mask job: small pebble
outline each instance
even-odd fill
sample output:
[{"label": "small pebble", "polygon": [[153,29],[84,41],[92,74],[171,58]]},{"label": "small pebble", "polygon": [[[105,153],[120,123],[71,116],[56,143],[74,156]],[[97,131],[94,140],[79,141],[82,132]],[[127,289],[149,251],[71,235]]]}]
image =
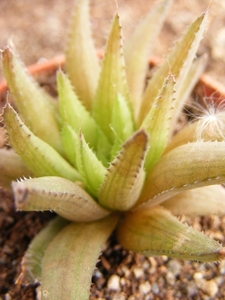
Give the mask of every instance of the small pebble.
[{"label": "small pebble", "polygon": [[120,282],[121,286],[125,286],[127,282],[125,278],[123,276],[120,280]]},{"label": "small pebble", "polygon": [[102,274],[100,270],[99,269],[95,269],[94,272],[94,276],[97,278],[101,278],[102,276]]},{"label": "small pebble", "polygon": [[220,262],[219,267],[220,272],[223,276],[225,273],[225,260],[224,260]]},{"label": "small pebble", "polygon": [[120,277],[117,275],[112,275],[108,280],[108,281],[107,285],[108,289],[116,291],[120,291]]},{"label": "small pebble", "polygon": [[146,260],[145,260],[142,265],[143,269],[147,270],[148,269],[150,265],[148,261]]},{"label": "small pebble", "polygon": [[150,292],[151,290],[151,286],[149,282],[147,281],[145,282],[140,284],[139,287],[139,292],[143,294],[146,294]]},{"label": "small pebble", "polygon": [[152,286],[152,291],[154,294],[158,294],[159,292],[159,287],[157,283],[153,283]]},{"label": "small pebble", "polygon": [[139,279],[144,276],[144,272],[142,268],[134,268],[133,271],[134,275],[136,279]]},{"label": "small pebble", "polygon": [[168,270],[175,276],[176,276],[180,273],[181,267],[181,265],[178,261],[174,260],[170,260],[168,263]]},{"label": "small pebble", "polygon": [[197,273],[194,273],[193,277],[196,282],[198,282],[202,280],[203,278],[203,274],[199,272],[195,272]]},{"label": "small pebble", "polygon": [[196,285],[197,284],[195,284],[192,282],[188,282],[187,285],[187,292],[189,297],[193,297],[194,295],[198,294],[198,289]]},{"label": "small pebble", "polygon": [[131,272],[129,268],[126,266],[122,266],[122,268],[121,269],[124,274],[124,275],[127,279],[129,277]]},{"label": "small pebble", "polygon": [[213,280],[208,280],[210,281],[205,281],[203,285],[202,286],[202,290],[206,293],[211,297],[214,297],[218,292],[218,288],[217,283]]},{"label": "small pebble", "polygon": [[166,275],[166,279],[169,284],[173,285],[175,282],[175,278],[174,274],[169,271],[168,271]]}]

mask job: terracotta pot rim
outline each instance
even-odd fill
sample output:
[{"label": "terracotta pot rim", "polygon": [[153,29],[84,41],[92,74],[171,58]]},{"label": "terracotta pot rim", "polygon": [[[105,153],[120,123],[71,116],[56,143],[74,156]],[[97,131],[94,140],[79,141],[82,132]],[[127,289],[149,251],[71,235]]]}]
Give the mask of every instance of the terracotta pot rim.
[{"label": "terracotta pot rim", "polygon": [[[202,95],[207,98],[213,99],[217,104],[225,100],[225,86],[207,74],[203,73],[200,78],[197,84],[196,89],[197,93]],[[28,72],[33,76],[37,75],[41,72],[48,74],[54,73],[57,69],[62,68],[65,64],[65,55],[59,55],[52,59],[35,63],[27,67]],[[159,65],[162,61],[162,58],[157,56],[150,56],[149,63],[150,67]],[[6,80],[3,79],[0,83],[0,94],[6,93],[7,89],[7,85]],[[103,56],[103,52],[98,50],[98,56],[101,57]]]}]

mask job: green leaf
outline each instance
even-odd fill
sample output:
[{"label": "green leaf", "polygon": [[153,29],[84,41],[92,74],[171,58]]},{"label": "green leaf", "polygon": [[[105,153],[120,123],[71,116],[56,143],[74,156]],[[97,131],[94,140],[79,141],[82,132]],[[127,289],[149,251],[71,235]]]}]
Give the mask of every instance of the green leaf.
[{"label": "green leaf", "polygon": [[65,150],[65,153],[70,163],[77,169],[76,156],[76,150],[78,143],[78,137],[76,132],[68,125],[64,125],[61,131],[61,133],[62,143]]},{"label": "green leaf", "polygon": [[109,149],[110,149],[110,145],[106,137],[100,129],[92,117],[90,113],[83,105],[76,95],[70,82],[66,75],[59,71],[57,75],[57,82],[59,97],[59,103],[60,111],[64,126],[68,125],[78,134],[81,130],[87,142],[90,143],[90,147],[93,147],[98,154],[98,152],[101,144],[101,152],[104,155],[108,155]]},{"label": "green leaf", "polygon": [[95,123],[91,116],[89,112],[78,98],[66,74],[65,75],[62,71],[58,71],[57,76],[57,88],[59,96],[59,107],[61,116],[64,124],[67,124],[72,127],[74,131],[78,133],[81,130],[85,136],[88,141],[94,146],[94,141],[96,138],[96,132],[95,128]]},{"label": "green leaf", "polygon": [[138,198],[140,194],[143,185],[144,179],[145,174],[143,169],[143,165],[148,143],[148,138],[146,132],[143,130],[137,132],[128,140],[124,143],[121,151],[113,161],[108,169],[103,182],[100,188],[98,198],[101,205],[110,209],[123,211],[127,210],[133,206]]},{"label": "green leaf", "polygon": [[20,157],[12,150],[8,150],[3,148],[1,149],[0,150],[0,186],[9,189],[11,186],[11,182],[23,176],[27,177],[32,175],[32,173],[26,166],[22,161]]},{"label": "green leaf", "polygon": [[79,134],[78,144],[76,148],[76,162],[77,168],[82,177],[82,179],[88,189],[92,195],[96,197],[98,193],[99,189],[100,186],[104,178],[106,172],[106,168],[103,165],[98,159],[85,140],[82,134]]},{"label": "green leaf", "polygon": [[176,215],[182,215],[180,214],[191,215],[196,215],[201,216],[213,214],[220,215],[225,215],[225,190],[223,186],[218,185],[208,186],[192,190],[184,191],[172,197],[166,201],[162,203],[163,208],[164,207]]},{"label": "green leaf", "polygon": [[206,22],[207,12],[201,16],[194,22],[188,27],[185,33],[182,37],[176,44],[167,57],[164,62],[154,74],[150,81],[149,81],[143,98],[140,112],[139,117],[139,125],[141,123],[152,105],[152,104],[163,84],[164,80],[168,73],[172,73],[175,77],[177,82],[177,86],[179,87],[179,85],[185,77],[189,69],[196,54],[197,49],[202,38]]},{"label": "green leaf", "polygon": [[53,211],[66,219],[77,222],[89,222],[97,220],[107,216],[110,212],[104,209],[97,204],[92,197],[79,186],[76,184],[66,179],[59,177],[47,176],[38,178],[30,179],[18,182],[13,182],[12,186],[15,197],[16,206],[18,210],[33,211],[44,211],[48,210]]},{"label": "green leaf", "polygon": [[141,128],[145,129],[148,133],[150,137],[150,148],[147,154],[145,162],[145,166],[146,172],[149,172],[152,168],[157,162],[160,158],[167,144],[169,135],[171,119],[174,98],[175,88],[174,90],[175,82],[174,78],[171,73],[165,80],[163,85],[156,98],[148,114],[142,123]]},{"label": "green leaf", "polygon": [[126,81],[126,78],[122,48],[121,27],[119,23],[119,18],[118,14],[116,14],[112,23],[111,31],[109,37],[107,44],[105,55],[102,63],[102,67],[98,86],[94,101],[93,108],[93,115],[97,123],[98,123],[102,130],[111,141],[111,143],[114,139],[114,135],[113,131],[110,126],[112,119],[112,113],[115,99],[117,99],[117,95],[121,94],[124,99],[129,103],[128,98],[128,89]]},{"label": "green leaf", "polygon": [[22,284],[24,285],[33,284],[41,281],[42,269],[42,260],[47,247],[56,235],[61,229],[67,225],[68,221],[60,217],[56,217],[51,221],[50,221],[46,227],[38,233],[35,237],[31,242],[22,260],[21,266],[22,270],[17,280],[16,279],[16,284]]},{"label": "green leaf", "polygon": [[78,96],[89,111],[91,111],[93,98],[96,91],[99,74],[99,64],[93,40],[91,36],[91,28],[89,18],[89,0],[77,0],[76,5],[72,19],[67,46],[66,55],[66,69],[70,79],[75,89]]},{"label": "green leaf", "polygon": [[148,174],[142,193],[137,203],[137,206],[141,204],[149,206],[155,205],[164,201],[176,194],[182,191],[196,188],[204,186],[220,184],[225,183],[225,142],[196,142],[183,145],[172,150],[163,156],[153,169],[151,173]]},{"label": "green leaf", "polygon": [[217,261],[225,258],[225,248],[222,248],[219,243],[209,238],[202,233],[185,224],[183,224],[179,221],[168,211],[160,207],[155,207],[153,208],[145,209],[128,214],[121,222],[117,230],[117,235],[120,243],[124,248],[141,253],[147,256],[158,255],[165,255],[182,259],[202,261]]},{"label": "green leaf", "polygon": [[44,257],[42,267],[43,271],[42,280],[42,299],[46,300],[58,299],[65,300],[71,299],[88,300],[90,292],[91,279],[96,262],[106,241],[114,229],[117,222],[117,216],[111,216],[97,222],[89,223],[73,223],[65,227],[53,240],[47,250]]},{"label": "green leaf", "polygon": [[22,160],[35,176],[39,177],[44,176],[58,176],[66,178],[70,180],[75,181],[80,180],[80,176],[78,172],[63,158],[62,158],[58,152],[45,142],[33,134],[26,126],[21,120],[18,115],[12,107],[8,103],[4,108],[3,116],[5,127],[6,127],[10,143],[10,144],[14,149],[16,153],[20,156]]},{"label": "green leaf", "polygon": [[114,158],[116,154],[117,155],[119,150],[120,150],[123,143],[124,142],[133,134],[134,130],[133,116],[131,112],[130,107],[128,107],[127,103],[124,98],[121,94],[118,94],[115,99],[113,107],[112,118],[111,127],[114,133],[115,137],[115,139],[113,147],[111,153],[111,157]]},{"label": "green leaf", "polygon": [[144,86],[148,65],[149,56],[152,49],[155,41],[161,29],[165,19],[165,17],[171,2],[171,0],[164,0],[156,6],[154,10],[150,11],[144,19],[137,26],[135,30],[125,45],[124,51],[126,66],[126,71],[129,89],[134,112],[136,117],[138,116],[141,102],[142,95],[144,90]]},{"label": "green leaf", "polygon": [[33,133],[48,143],[60,153],[63,153],[60,137],[59,125],[57,120],[58,116],[58,108],[56,100],[49,95],[49,94],[39,87],[28,73],[22,63],[9,47],[7,47],[2,52],[2,59],[4,75],[17,107],[24,121]]}]

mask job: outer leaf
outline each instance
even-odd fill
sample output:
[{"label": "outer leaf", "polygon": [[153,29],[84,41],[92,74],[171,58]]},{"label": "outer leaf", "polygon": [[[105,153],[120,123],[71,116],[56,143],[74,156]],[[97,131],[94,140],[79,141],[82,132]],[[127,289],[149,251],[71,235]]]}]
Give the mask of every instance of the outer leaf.
[{"label": "outer leaf", "polygon": [[104,178],[106,172],[106,168],[103,165],[98,159],[95,154],[90,148],[81,133],[80,135],[78,144],[76,148],[76,163],[78,170],[82,177],[83,181],[85,184],[87,188],[91,193],[93,195],[96,197],[98,193],[99,189],[100,186]]},{"label": "outer leaf", "polygon": [[144,174],[143,165],[148,143],[148,138],[146,132],[142,130],[135,133],[130,139],[125,142],[121,151],[114,160],[109,167],[104,180],[100,188],[98,198],[101,205],[110,209],[117,210],[125,211],[132,207],[135,203],[140,194],[143,185],[144,179]]},{"label": "outer leaf", "polygon": [[76,170],[65,160],[49,145],[33,134],[26,126],[21,120],[18,115],[12,107],[8,103],[4,108],[3,116],[4,122],[9,138],[10,143],[16,152],[21,158],[26,165],[32,172],[35,176],[39,177],[44,176],[57,176],[64,177],[68,179],[73,181],[80,180],[80,176]]},{"label": "outer leaf", "polygon": [[11,181],[23,176],[28,176],[32,175],[32,173],[25,165],[22,161],[20,157],[12,150],[7,150],[3,148],[1,149],[0,150],[0,186],[6,188],[10,188]]},{"label": "outer leaf", "polygon": [[217,185],[209,186],[192,190],[185,191],[178,194],[174,196],[168,200],[162,203],[163,207],[164,207],[171,211],[173,214],[178,215],[184,214],[187,215],[203,215],[201,216],[213,214],[220,215],[225,214],[225,190],[223,186]]},{"label": "outer leaf", "polygon": [[28,249],[23,257],[21,267],[22,267],[22,271],[17,280],[15,284],[21,284],[25,285],[30,284],[41,281],[42,267],[42,260],[46,249],[50,243],[56,235],[61,229],[67,225],[68,221],[59,217],[57,217],[48,223],[48,225],[39,233],[35,237],[30,244]]},{"label": "outer leaf", "polygon": [[155,208],[145,209],[128,214],[118,227],[117,234],[119,241],[124,248],[141,253],[147,256],[154,255],[166,255],[177,258],[202,261],[217,261],[224,258],[225,254],[225,248],[222,248],[219,243],[209,238],[202,233],[182,223],[166,210],[156,206]]},{"label": "outer leaf", "polygon": [[93,40],[91,36],[91,31],[89,19],[89,0],[78,0],[76,4],[75,10],[72,19],[67,47],[66,56],[66,69],[70,79],[79,97],[82,101],[87,109],[91,112],[93,98],[96,90],[99,74],[99,65],[98,60],[94,46]]},{"label": "outer leaf", "polygon": [[89,296],[91,280],[92,275],[96,262],[105,243],[111,233],[115,227],[118,218],[112,215],[111,217],[92,223],[73,223],[65,227],[56,237],[50,245],[47,250],[44,257],[42,266],[43,270],[42,283],[42,298],[46,300],[58,299],[65,300],[72,299],[87,300]]},{"label": "outer leaf", "polygon": [[178,87],[180,83],[185,77],[191,65],[202,37],[205,25],[206,19],[207,14],[204,14],[201,16],[187,28],[187,30],[181,39],[177,43],[168,56],[164,62],[160,67],[154,74],[151,80],[150,80],[146,89],[141,108],[139,118],[139,123],[141,123],[144,118],[149,110],[159,90],[163,84],[164,79],[170,71],[175,76],[177,83]]},{"label": "outer leaf", "polygon": [[174,113],[171,119],[172,123],[170,127],[170,134],[173,135],[174,133],[173,131],[182,110],[186,101],[193,90],[204,70],[206,66],[208,55],[204,55],[199,58],[195,60],[194,61],[189,70],[187,74],[179,84],[179,86],[177,85],[176,97],[177,99],[176,103],[176,107],[173,111]]},{"label": "outer leaf", "polygon": [[142,194],[136,205],[149,201],[145,204],[152,206],[162,202],[166,200],[170,197],[182,191],[210,185],[220,184],[225,182],[225,142],[197,142],[180,146],[172,150],[162,157],[158,163],[156,164],[151,173],[148,174]]},{"label": "outer leaf", "polygon": [[50,210],[67,219],[73,221],[84,222],[88,222],[100,219],[108,215],[110,212],[97,205],[93,198],[80,187],[76,184],[66,179],[58,177],[47,177],[42,177],[33,179],[29,179],[21,182],[13,182],[12,186],[15,196],[16,206],[18,210],[33,211],[41,211]]},{"label": "outer leaf", "polygon": [[93,111],[93,115],[97,123],[98,123],[102,130],[112,142],[114,138],[113,132],[110,126],[112,118],[112,114],[114,102],[119,92],[128,104],[128,91],[127,84],[125,78],[126,76],[124,66],[124,60],[123,58],[121,40],[122,42],[121,33],[121,27],[119,23],[119,18],[118,14],[116,14],[113,21],[108,41],[104,58],[102,63],[102,67],[98,86],[96,95],[94,101]]},{"label": "outer leaf", "polygon": [[90,114],[80,101],[76,95],[70,82],[66,75],[61,72],[58,72],[57,79],[57,83],[59,95],[60,112],[63,120],[64,125],[69,125],[77,134],[81,131],[87,141],[90,145],[92,147],[98,152],[101,144],[101,151],[105,156],[109,154],[110,145],[106,137],[100,129]]},{"label": "outer leaf", "polygon": [[171,0],[164,0],[140,22],[134,32],[125,45],[125,49],[124,53],[125,57],[127,78],[134,112],[136,117],[138,116],[140,107],[142,94],[144,90],[144,84],[146,75],[149,56],[154,44],[154,42],[160,31],[164,22],[166,14],[168,10]]},{"label": "outer leaf", "polygon": [[144,128],[148,132],[151,139],[151,146],[147,154],[145,162],[145,167],[147,172],[149,172],[161,156],[165,148],[168,141],[170,125],[171,121],[170,117],[171,117],[174,99],[174,92],[175,92],[174,88],[175,82],[173,76],[169,75],[165,80],[163,85],[152,106],[148,114],[142,123],[141,128]]},{"label": "outer leaf", "polygon": [[[15,102],[24,121],[31,130],[39,137],[48,143],[59,152],[62,153],[62,147],[60,138],[59,125],[57,121],[58,115],[58,109],[56,101],[46,92],[37,85],[27,71],[17,56],[12,51],[8,46],[2,52],[2,59],[4,75],[7,81],[7,83],[11,92],[14,97]],[[41,115],[41,121],[39,120]]]}]

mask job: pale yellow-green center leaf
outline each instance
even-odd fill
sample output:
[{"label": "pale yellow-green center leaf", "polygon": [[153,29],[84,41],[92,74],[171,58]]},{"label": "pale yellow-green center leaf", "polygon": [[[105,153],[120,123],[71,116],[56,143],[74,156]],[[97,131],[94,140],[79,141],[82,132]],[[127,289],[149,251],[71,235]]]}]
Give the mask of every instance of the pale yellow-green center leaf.
[{"label": "pale yellow-green center leaf", "polygon": [[101,205],[110,209],[117,210],[125,211],[132,207],[135,203],[139,196],[144,182],[145,174],[143,167],[145,155],[147,150],[148,141],[148,137],[145,131],[143,130],[137,132],[128,140],[124,143],[122,149],[110,165],[108,169],[103,182],[99,190],[98,199]]}]

